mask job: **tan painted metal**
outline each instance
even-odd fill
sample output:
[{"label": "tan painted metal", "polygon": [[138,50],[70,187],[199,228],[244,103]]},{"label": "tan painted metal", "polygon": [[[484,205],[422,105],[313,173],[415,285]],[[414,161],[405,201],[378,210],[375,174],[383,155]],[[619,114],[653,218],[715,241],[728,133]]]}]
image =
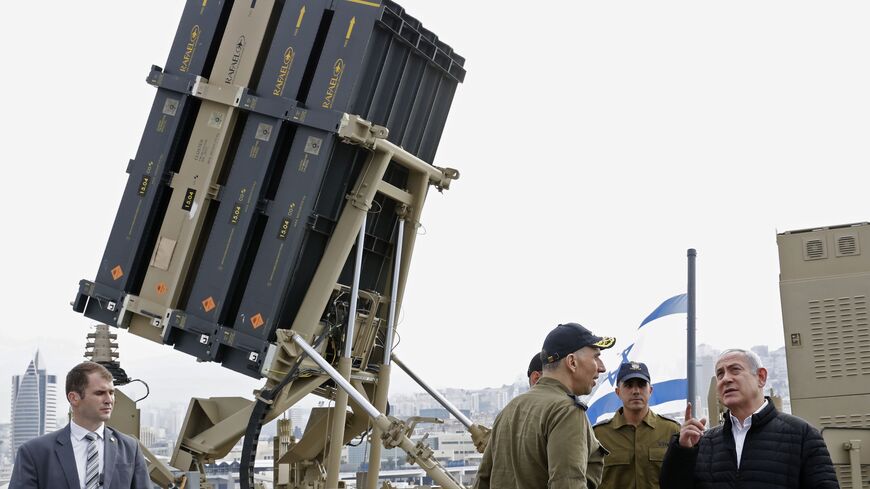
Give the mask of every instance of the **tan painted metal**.
[{"label": "tan painted metal", "polygon": [[[843,479],[850,477],[851,487],[870,486],[870,460],[857,461],[851,448],[844,448],[854,440],[870,445],[870,301],[870,224],[859,223],[850,225],[791,231],[779,234],[777,238],[780,262],[780,286],[787,362],[792,412],[819,428],[827,442],[842,487],[849,488]],[[848,476],[865,473],[863,481]]]},{"label": "tan painted metal", "polygon": [[[254,405],[253,401],[237,397],[226,398],[192,399],[170,463],[173,466],[185,471],[198,469],[200,464],[224,457],[244,434]],[[296,380],[273,402],[273,409],[268,412],[264,422],[268,422],[277,417],[322,384],[326,377],[321,375]]]},{"label": "tan painted metal", "polygon": [[357,394],[358,389],[353,386],[321,356],[309,346],[302,336],[291,332],[291,337],[329,376],[336,384],[352,398],[356,398],[359,406],[371,417],[373,422],[383,433],[382,440],[387,448],[400,447],[408,454],[408,461],[417,464],[437,483],[443,488],[456,489],[462,488],[445,470],[434,457],[434,453],[424,440],[414,443],[408,436],[410,429],[406,424],[396,418],[388,417],[379,411],[363,396]]},{"label": "tan painted metal", "polygon": [[862,481],[861,466],[861,439],[852,439],[843,444],[843,448],[849,452],[852,480],[852,485],[853,489],[862,489],[863,485]]},{"label": "tan painted metal", "polygon": [[[365,485],[366,489],[377,489],[378,478],[380,471],[380,461],[383,444],[381,438],[383,434],[380,427],[373,425],[369,443],[369,462]],[[381,412],[386,412],[388,397],[388,393],[391,376],[391,364],[382,364],[378,376],[378,384],[375,393],[374,405],[377,410]],[[392,345],[385,345],[386,349]]]},{"label": "tan painted metal", "polygon": [[147,464],[147,468],[149,476],[152,482],[163,488],[169,487],[173,484],[179,485],[185,479],[185,475],[178,478],[171,472],[170,468],[155,455],[139,440],[139,445]]},{"label": "tan painted metal", "polygon": [[438,167],[425,162],[402,148],[387,140],[388,130],[382,126],[375,125],[359,116],[345,114],[340,124],[339,135],[347,142],[351,144],[357,144],[368,148],[374,152],[392,153],[395,162],[416,173],[427,175],[432,184],[439,189],[449,189],[450,182],[459,178],[459,173],[456,169]]},{"label": "tan painted metal", "polygon": [[120,389],[115,389],[115,399],[111,417],[106,424],[122,433],[127,434],[134,437],[138,440],[140,436],[140,411],[133,400],[129,397]]},{"label": "tan painted metal", "polygon": [[415,444],[407,435],[405,424],[396,419],[382,415],[374,419],[375,424],[382,430],[383,434],[384,445],[389,448],[400,447],[408,454],[408,461],[419,465],[433,481],[442,488],[449,489],[465,489],[454,480],[435,459],[433,451],[422,441]]},{"label": "tan painted metal", "polygon": [[[718,397],[716,377],[711,377],[708,389],[707,403],[708,409],[708,417],[707,426],[711,428],[720,425],[723,421],[722,417],[725,411],[725,409]],[[696,417],[701,413],[693,412]]]},{"label": "tan painted metal", "polygon": [[[344,445],[345,422],[347,416],[348,394],[342,390],[337,390],[335,398],[335,406],[333,410],[332,423],[327,460],[327,468],[326,488],[337,488],[340,470],[341,456],[341,452]],[[338,371],[342,377],[349,380],[351,373],[352,362],[351,358],[342,356],[339,360],[338,365]]]},{"label": "tan painted metal", "polygon": [[[830,450],[831,458],[835,465],[842,488],[851,489],[870,488],[870,484],[866,484],[866,480],[862,481],[860,474],[866,473],[866,469],[870,464],[870,450],[866,450],[866,430],[838,428],[829,428],[823,431],[823,437]],[[844,480],[847,475],[849,480]],[[863,482],[859,486],[858,482]]]}]

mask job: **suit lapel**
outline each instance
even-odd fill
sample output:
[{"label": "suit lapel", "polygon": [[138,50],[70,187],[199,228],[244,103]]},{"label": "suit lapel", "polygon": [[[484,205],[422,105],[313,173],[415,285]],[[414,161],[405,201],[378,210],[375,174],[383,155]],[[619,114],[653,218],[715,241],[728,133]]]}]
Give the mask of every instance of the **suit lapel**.
[{"label": "suit lapel", "polygon": [[72,445],[70,425],[69,424],[64,428],[57,432],[55,449],[55,453],[66,477],[67,482],[69,489],[78,489],[80,484],[73,447]]},{"label": "suit lapel", "polygon": [[114,470],[119,441],[114,431],[107,426],[106,425],[104,432],[105,440],[104,449],[103,486],[105,488],[111,488],[112,478],[116,471]]}]

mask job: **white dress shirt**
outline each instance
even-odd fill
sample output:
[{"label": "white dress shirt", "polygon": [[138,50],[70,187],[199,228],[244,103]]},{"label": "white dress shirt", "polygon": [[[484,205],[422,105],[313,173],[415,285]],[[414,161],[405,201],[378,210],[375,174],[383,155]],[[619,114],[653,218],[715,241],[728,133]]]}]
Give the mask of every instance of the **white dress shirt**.
[{"label": "white dress shirt", "polygon": [[[732,424],[732,432],[734,439],[736,452],[737,464],[738,468],[739,468],[746,435],[752,424],[752,415],[748,416],[742,423],[729,412],[729,414]],[[756,414],[766,407],[768,403],[767,399],[765,399],[761,406],[752,414]]]},{"label": "white dress shirt", "polygon": [[[78,425],[72,419],[70,422],[71,436],[71,440],[75,457],[77,470],[80,483],[81,489],[85,489],[86,459],[87,449],[89,442],[85,437],[90,431]],[[101,424],[98,429],[94,431],[98,438],[97,442],[99,474],[103,474],[104,452],[104,431],[105,425]]]}]

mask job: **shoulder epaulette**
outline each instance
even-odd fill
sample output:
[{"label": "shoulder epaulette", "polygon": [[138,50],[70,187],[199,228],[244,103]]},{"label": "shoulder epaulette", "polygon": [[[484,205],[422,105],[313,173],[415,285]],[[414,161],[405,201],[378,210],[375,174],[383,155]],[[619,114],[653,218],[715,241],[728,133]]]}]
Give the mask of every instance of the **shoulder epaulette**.
[{"label": "shoulder epaulette", "polygon": [[663,415],[656,413],[656,416],[662,419],[673,423],[677,425],[678,427],[681,426],[680,423],[673,419]]},{"label": "shoulder epaulette", "polygon": [[576,406],[585,411],[588,410],[588,407],[584,402],[580,401],[578,397],[570,394],[568,394],[568,397],[574,402],[575,406]]},{"label": "shoulder epaulette", "polygon": [[600,421],[594,424],[593,427],[594,428],[598,426],[600,426],[608,424],[613,420],[613,417],[610,417],[610,418]]}]

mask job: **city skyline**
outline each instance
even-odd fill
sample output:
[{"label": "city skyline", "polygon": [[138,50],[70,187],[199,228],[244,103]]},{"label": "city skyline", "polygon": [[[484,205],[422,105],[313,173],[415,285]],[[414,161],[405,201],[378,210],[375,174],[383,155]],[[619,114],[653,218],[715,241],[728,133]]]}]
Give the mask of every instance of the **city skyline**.
[{"label": "city skyline", "polygon": [[[174,403],[187,404],[191,397],[208,397],[226,395],[240,395],[252,398],[251,392],[260,386],[259,382],[227,370],[217,365],[192,362],[194,366],[186,373],[192,376],[194,382],[172,385],[167,385],[166,382],[171,382],[176,373],[163,371],[160,365],[149,367],[147,373],[142,374],[138,367],[123,366],[132,377],[140,378],[149,384],[150,395],[143,401],[142,405],[159,409]],[[489,385],[477,387],[470,387],[459,385],[431,385],[437,389],[475,389],[480,390],[508,385],[524,379],[528,362],[528,357],[504,360],[507,367],[501,376]],[[425,391],[398,368],[391,381],[391,395],[418,394]],[[10,398],[4,396],[0,398],[0,423],[11,422]],[[139,384],[131,384],[120,388],[132,398],[142,397],[146,390]],[[698,357],[706,348],[720,351],[733,347],[729,345],[722,346],[703,343],[698,345]],[[308,396],[298,405],[307,409],[315,405],[323,399],[313,396]],[[760,346],[773,350],[781,349],[784,345],[751,345],[744,348]],[[706,392],[706,381],[699,380],[698,392]],[[69,368],[84,360],[84,356],[71,360]],[[405,359],[409,365],[416,367],[421,362],[413,359]],[[179,397],[176,393],[191,390],[191,395]],[[203,374],[197,374],[196,369],[203,369]],[[127,336],[135,341],[140,339]]]},{"label": "city skyline", "polygon": [[[473,466],[479,463],[480,455],[475,449],[469,433],[461,423],[450,415],[448,411],[427,393],[420,391],[402,393],[394,391],[390,394],[391,415],[404,419],[415,417],[432,417],[442,420],[441,425],[422,420],[415,428],[413,438],[418,440],[428,433],[428,443],[441,463],[448,465]],[[512,382],[479,389],[468,389],[452,387],[438,388],[439,393],[465,415],[484,426],[492,426],[496,416],[510,400],[528,390],[528,381],[524,372]],[[140,439],[152,453],[167,460],[172,456],[187,408],[187,403],[179,400],[173,402],[140,404]],[[790,413],[790,408],[785,348],[770,349],[767,345],[756,345],[751,348],[757,353],[768,370],[768,393],[779,395],[784,411]],[[706,389],[720,350],[709,345],[698,345],[696,368],[700,401],[695,412],[700,416],[708,416]],[[280,417],[289,419],[292,432],[297,440],[305,430],[313,406],[328,406],[330,401],[320,398],[312,398],[307,408],[297,404]],[[363,439],[344,448],[342,471],[364,470],[367,459],[368,442]],[[11,430],[9,425],[0,422],[0,485],[4,474],[9,475],[11,468]],[[267,459],[272,455],[269,445],[276,434],[276,419],[261,428],[258,450]],[[395,450],[387,450],[381,460],[385,470],[408,467],[403,454]],[[236,464],[241,456],[241,439],[233,449],[210,469],[215,471],[228,470],[222,464]],[[27,373],[32,376],[40,372],[38,355],[28,366]],[[678,418],[682,413],[665,412],[652,405],[653,410],[660,414]]]}]

